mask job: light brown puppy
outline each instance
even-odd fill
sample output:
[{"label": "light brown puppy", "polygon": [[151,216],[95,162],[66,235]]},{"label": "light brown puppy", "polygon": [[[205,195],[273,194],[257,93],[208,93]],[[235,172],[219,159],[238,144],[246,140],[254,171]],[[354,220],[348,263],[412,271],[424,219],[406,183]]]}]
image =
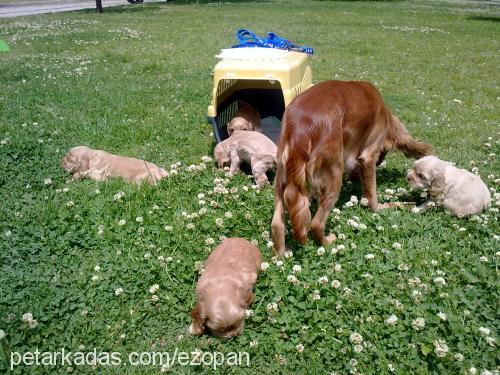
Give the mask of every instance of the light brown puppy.
[{"label": "light brown puppy", "polygon": [[245,162],[250,164],[256,184],[260,187],[268,183],[268,179],[266,175],[267,171],[275,168],[276,164],[277,146],[267,137],[261,133],[249,131],[235,131],[229,138],[217,144],[214,150],[214,156],[220,168],[230,163],[230,174],[236,174],[240,169],[241,162]]},{"label": "light brown puppy", "polygon": [[192,322],[188,332],[198,335],[203,333],[206,326],[215,336],[227,338],[239,335],[243,329],[246,310],[254,301],[253,287],[257,279],[261,261],[261,254],[259,249],[243,238],[230,238],[223,241],[210,255],[205,264],[205,270],[199,280],[196,288],[197,296],[197,303],[191,312]]},{"label": "light brown puppy", "polygon": [[127,181],[138,183],[146,182],[153,184],[168,175],[166,171],[152,163],[139,159],[115,155],[99,150],[93,150],[86,146],[78,146],[69,150],[62,160],[61,165],[64,170],[73,174],[73,179],[79,179],[88,178],[99,181],[103,181],[111,177],[120,177]]},{"label": "light brown puppy", "polygon": [[[457,216],[461,217],[469,215],[477,214],[489,207],[491,200],[490,192],[480,177],[466,170],[457,168],[447,162],[441,160],[434,156],[427,156],[416,161],[412,170],[408,173],[407,178],[411,186],[416,189],[424,190],[428,190],[431,196],[437,199],[441,205]],[[415,212],[421,212],[430,206],[430,200],[415,208]]]},{"label": "light brown puppy", "polygon": [[261,124],[261,120],[259,112],[246,102],[239,101],[238,103],[242,105],[239,109],[235,114],[232,119],[227,126],[228,134],[231,135],[234,131],[241,130],[247,130],[252,131],[262,132]]},{"label": "light brown puppy", "polygon": [[[406,156],[421,157],[430,153],[431,147],[425,143],[417,142],[412,138],[402,123],[387,108],[378,90],[368,82],[352,81],[327,81],[315,85],[297,96],[287,108],[284,114],[280,138],[278,145],[278,162],[275,183],[275,208],[272,224],[273,241],[278,254],[285,253],[285,210],[288,211],[295,239],[301,244],[305,244],[310,229],[316,242],[323,245],[328,245],[335,239],[335,235],[325,236],[324,231],[327,218],[339,195],[344,171],[352,175],[358,175],[362,184],[363,196],[374,211],[390,205],[380,205],[377,200],[375,168],[389,150],[401,150]],[[311,222],[310,198],[318,199],[318,207],[315,215]]]}]

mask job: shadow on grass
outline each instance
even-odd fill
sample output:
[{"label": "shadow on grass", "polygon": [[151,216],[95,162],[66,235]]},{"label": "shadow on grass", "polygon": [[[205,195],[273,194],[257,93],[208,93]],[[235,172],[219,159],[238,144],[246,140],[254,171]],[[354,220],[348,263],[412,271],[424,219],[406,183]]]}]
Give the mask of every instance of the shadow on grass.
[{"label": "shadow on grass", "polygon": [[498,22],[500,21],[500,17],[492,16],[469,16],[471,17],[467,17],[467,20],[486,21],[494,22]]}]

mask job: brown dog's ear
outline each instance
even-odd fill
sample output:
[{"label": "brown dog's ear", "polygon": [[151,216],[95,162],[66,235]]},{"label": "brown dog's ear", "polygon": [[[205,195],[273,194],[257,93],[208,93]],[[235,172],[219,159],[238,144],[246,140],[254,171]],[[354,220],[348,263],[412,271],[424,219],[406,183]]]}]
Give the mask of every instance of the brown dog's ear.
[{"label": "brown dog's ear", "polygon": [[197,303],[193,309],[190,314],[192,319],[192,323],[190,327],[189,328],[190,333],[194,334],[195,335],[199,335],[203,333],[204,331],[204,325],[206,318],[203,311],[201,303]]},{"label": "brown dog's ear", "polygon": [[431,187],[429,191],[431,195],[437,196],[438,195],[442,194],[444,191],[446,181],[445,178],[444,174],[439,174],[431,180]]}]

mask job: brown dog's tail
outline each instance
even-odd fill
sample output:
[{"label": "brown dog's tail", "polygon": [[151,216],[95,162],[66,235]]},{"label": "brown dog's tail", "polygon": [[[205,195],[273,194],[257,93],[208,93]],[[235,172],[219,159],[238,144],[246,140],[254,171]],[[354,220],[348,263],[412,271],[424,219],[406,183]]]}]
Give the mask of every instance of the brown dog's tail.
[{"label": "brown dog's tail", "polygon": [[[306,169],[307,165],[310,146],[310,141],[308,145],[304,145],[305,142],[301,144],[285,144],[283,151],[278,157],[278,163],[286,173],[282,176],[284,189],[283,192],[283,200],[289,214],[290,220],[292,225],[294,238],[301,244],[305,244],[307,240],[307,235],[311,218],[310,214],[308,193],[306,188],[307,182],[307,173]],[[293,153],[289,153],[290,148],[293,148]]]},{"label": "brown dog's tail", "polygon": [[420,158],[431,154],[432,148],[429,144],[422,142],[417,141],[413,139],[405,127],[397,117],[390,114],[393,131],[394,147],[398,150],[404,153],[406,157]]}]

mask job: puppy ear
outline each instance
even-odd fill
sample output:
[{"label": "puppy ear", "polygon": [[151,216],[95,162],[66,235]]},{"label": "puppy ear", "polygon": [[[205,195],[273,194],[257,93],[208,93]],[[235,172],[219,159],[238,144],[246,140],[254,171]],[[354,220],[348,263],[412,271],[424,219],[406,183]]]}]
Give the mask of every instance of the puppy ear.
[{"label": "puppy ear", "polygon": [[446,181],[444,174],[439,174],[431,180],[431,187],[429,191],[432,195],[438,195],[442,193],[443,193],[445,187]]},{"label": "puppy ear", "polygon": [[192,319],[192,323],[190,327],[189,326],[189,331],[191,334],[198,335],[202,334],[204,331],[204,325],[206,318],[203,311],[202,305],[198,302],[193,309],[190,314]]},{"label": "puppy ear", "polygon": [[246,308],[252,304],[254,300],[255,296],[251,290],[245,290],[242,296],[241,306],[245,308]]}]

